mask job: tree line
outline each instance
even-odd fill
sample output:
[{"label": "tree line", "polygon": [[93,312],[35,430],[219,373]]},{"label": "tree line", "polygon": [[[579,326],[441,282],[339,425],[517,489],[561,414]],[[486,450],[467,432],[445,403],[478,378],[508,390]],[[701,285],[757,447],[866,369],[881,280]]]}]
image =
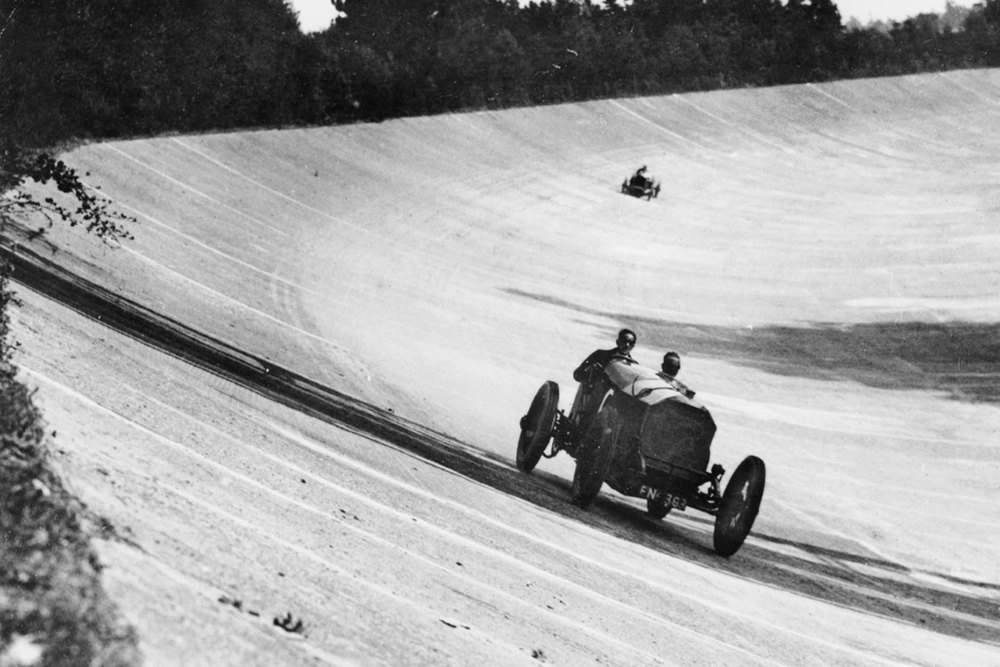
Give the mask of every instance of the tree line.
[{"label": "tree line", "polygon": [[969,11],[949,6],[950,18],[928,13],[888,26],[845,26],[834,0],[571,0],[550,0],[522,4],[515,0],[332,0],[341,16],[324,32],[302,35],[292,8],[279,0],[0,0],[0,131],[21,145],[48,146],[75,138],[104,138],[240,128],[373,121],[397,116],[750,86],[762,86],[1000,65],[1000,0],[988,0]]}]

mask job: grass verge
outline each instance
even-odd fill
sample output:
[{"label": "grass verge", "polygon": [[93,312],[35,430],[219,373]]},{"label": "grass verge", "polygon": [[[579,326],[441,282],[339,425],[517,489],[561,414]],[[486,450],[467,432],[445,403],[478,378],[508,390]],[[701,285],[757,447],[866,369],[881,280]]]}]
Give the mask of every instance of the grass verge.
[{"label": "grass verge", "polygon": [[67,491],[53,466],[42,416],[33,401],[31,392],[17,380],[17,367],[10,361],[13,345],[9,330],[9,308],[14,299],[9,289],[9,267],[5,260],[0,266],[0,665],[7,667],[34,665],[71,666],[88,665],[135,665],[141,662],[135,629],[122,621],[115,606],[103,590],[100,578],[102,567],[91,542],[96,523],[82,503]]}]

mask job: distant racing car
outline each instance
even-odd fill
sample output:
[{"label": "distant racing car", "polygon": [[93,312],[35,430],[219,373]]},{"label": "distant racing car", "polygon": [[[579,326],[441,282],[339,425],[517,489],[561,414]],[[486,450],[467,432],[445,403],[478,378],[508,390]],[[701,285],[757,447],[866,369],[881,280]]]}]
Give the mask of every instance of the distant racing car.
[{"label": "distant racing car", "polygon": [[660,189],[660,183],[654,179],[643,174],[637,173],[622,181],[621,192],[639,198],[645,197],[648,200],[658,196]]},{"label": "distant racing car", "polygon": [[571,490],[574,504],[585,508],[593,502],[604,483],[625,496],[646,498],[648,513],[661,520],[673,509],[684,511],[688,506],[715,516],[713,548],[720,555],[729,557],[741,547],[756,518],[763,495],[766,474],[764,462],[756,456],[747,456],[734,471],[723,493],[720,486],[725,471],[718,463],[709,468],[710,448],[717,427],[707,408],[694,400],[694,392],[625,357],[617,357],[580,385],[569,415],[558,409],[559,384],[548,380],[538,390],[526,414],[521,418],[516,464],[523,472],[531,472],[542,457],[551,458],[563,450],[577,461]]}]

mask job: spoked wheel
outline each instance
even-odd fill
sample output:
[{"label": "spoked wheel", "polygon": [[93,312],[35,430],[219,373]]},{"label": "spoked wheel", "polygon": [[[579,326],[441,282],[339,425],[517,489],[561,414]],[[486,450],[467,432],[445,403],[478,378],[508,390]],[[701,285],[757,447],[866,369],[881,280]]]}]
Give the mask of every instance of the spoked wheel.
[{"label": "spoked wheel", "polygon": [[647,513],[657,519],[662,519],[671,511],[672,507],[660,494],[653,498],[647,498]]},{"label": "spoked wheel", "polygon": [[551,439],[557,413],[559,394],[558,384],[552,381],[547,381],[538,390],[527,413],[521,420],[521,431],[518,443],[516,461],[517,467],[525,472],[530,472],[534,469]]},{"label": "spoked wheel", "polygon": [[587,508],[597,496],[607,474],[614,454],[618,430],[618,417],[614,410],[603,408],[592,420],[581,441],[577,457],[572,489],[572,502],[582,508]]},{"label": "spoked wheel", "polygon": [[726,557],[733,555],[742,545],[750,531],[758,513],[764,490],[766,473],[764,462],[756,456],[747,456],[736,469],[725,489],[716,518],[714,532],[714,548],[717,553]]}]

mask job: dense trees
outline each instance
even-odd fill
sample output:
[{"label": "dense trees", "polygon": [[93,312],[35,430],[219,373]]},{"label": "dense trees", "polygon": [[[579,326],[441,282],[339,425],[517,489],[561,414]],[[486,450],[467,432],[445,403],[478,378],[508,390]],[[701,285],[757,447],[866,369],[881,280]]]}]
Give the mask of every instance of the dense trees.
[{"label": "dense trees", "polygon": [[740,86],[756,86],[1000,64],[1000,0],[989,0],[970,11],[950,5],[944,15],[924,14],[894,25],[844,28],[834,0],[547,0],[523,5],[516,0],[333,0],[342,15],[325,33],[301,35],[292,10],[283,0],[51,0],[0,0],[0,128],[24,145],[47,145],[70,138],[103,137],[253,126],[374,120],[400,115]]}]

